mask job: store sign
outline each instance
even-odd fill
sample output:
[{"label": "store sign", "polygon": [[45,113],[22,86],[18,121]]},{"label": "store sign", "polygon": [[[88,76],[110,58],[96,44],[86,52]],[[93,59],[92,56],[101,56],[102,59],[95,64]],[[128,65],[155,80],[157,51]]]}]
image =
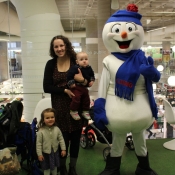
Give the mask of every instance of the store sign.
[{"label": "store sign", "polygon": [[172,53],[172,48],[169,50],[163,50],[161,47],[160,52],[161,54],[166,55],[170,55],[168,54]]},{"label": "store sign", "polygon": [[161,47],[160,52],[162,54],[162,58],[163,62],[169,62],[170,58],[170,54],[172,53],[172,49],[168,50],[163,50]]}]

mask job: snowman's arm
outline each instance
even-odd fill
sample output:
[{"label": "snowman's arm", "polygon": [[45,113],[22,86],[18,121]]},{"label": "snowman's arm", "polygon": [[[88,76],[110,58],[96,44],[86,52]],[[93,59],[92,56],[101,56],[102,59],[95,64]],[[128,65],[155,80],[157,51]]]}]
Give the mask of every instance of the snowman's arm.
[{"label": "snowman's arm", "polygon": [[99,129],[103,130],[108,123],[108,121],[106,115],[105,106],[106,100],[106,96],[109,85],[110,79],[110,74],[108,70],[107,71],[107,67],[104,66],[101,77],[99,86],[98,95],[99,98],[95,100],[94,107],[94,120],[95,124]]},{"label": "snowman's arm", "polygon": [[158,82],[160,79],[160,72],[154,67],[153,63],[153,59],[150,57],[148,57],[148,65],[144,64],[143,63],[140,67],[140,73],[145,77],[149,79],[154,82]]},{"label": "snowman's arm", "polygon": [[106,99],[106,97],[109,85],[110,79],[110,74],[106,66],[103,67],[103,68],[101,77],[98,90],[98,98],[102,98]]}]

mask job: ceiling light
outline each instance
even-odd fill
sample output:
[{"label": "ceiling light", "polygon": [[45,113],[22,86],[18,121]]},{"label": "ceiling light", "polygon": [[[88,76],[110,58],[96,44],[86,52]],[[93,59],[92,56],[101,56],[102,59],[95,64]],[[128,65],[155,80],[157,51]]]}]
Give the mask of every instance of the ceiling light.
[{"label": "ceiling light", "polygon": [[154,13],[171,13],[169,14],[175,13],[175,12],[151,12]]},{"label": "ceiling light", "polygon": [[10,41],[6,39],[1,39],[0,37],[0,41]]},{"label": "ceiling light", "polygon": [[172,48],[173,52],[175,52],[175,44]]},{"label": "ceiling light", "polygon": [[164,40],[172,40],[174,38],[169,37],[171,36],[167,36],[162,39]]},{"label": "ceiling light", "polygon": [[164,68],[163,65],[158,65],[157,68],[158,71],[161,72],[162,72]]},{"label": "ceiling light", "polygon": [[175,76],[170,76],[167,81],[169,82],[167,83],[171,86],[175,86]]},{"label": "ceiling light", "polygon": [[156,84],[152,84],[153,90],[156,90]]},{"label": "ceiling light", "polygon": [[157,28],[152,30],[146,31],[149,32],[150,32],[158,30],[165,29],[167,27],[160,27],[162,28]]},{"label": "ceiling light", "polygon": [[32,41],[25,41],[28,43],[32,43]]},{"label": "ceiling light", "polygon": [[145,23],[149,24],[151,21],[151,19],[147,19],[147,22]]}]

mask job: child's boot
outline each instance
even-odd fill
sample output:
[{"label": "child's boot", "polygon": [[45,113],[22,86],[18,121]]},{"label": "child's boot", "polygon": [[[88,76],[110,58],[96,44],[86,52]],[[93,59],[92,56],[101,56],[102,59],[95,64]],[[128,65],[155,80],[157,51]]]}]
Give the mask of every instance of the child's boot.
[{"label": "child's boot", "polygon": [[82,114],[83,117],[88,120],[92,120],[91,119],[89,112],[90,111],[83,111]]},{"label": "child's boot", "polygon": [[78,113],[78,111],[72,111],[71,109],[70,114],[74,120],[80,120],[81,119]]}]

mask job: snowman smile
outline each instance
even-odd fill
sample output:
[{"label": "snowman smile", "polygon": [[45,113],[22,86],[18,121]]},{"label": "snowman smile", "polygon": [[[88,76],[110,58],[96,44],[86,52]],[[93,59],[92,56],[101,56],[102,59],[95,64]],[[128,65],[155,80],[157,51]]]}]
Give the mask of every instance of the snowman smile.
[{"label": "snowman smile", "polygon": [[129,46],[132,40],[127,40],[129,41],[116,41],[118,44],[121,50],[122,49],[127,49]]}]

